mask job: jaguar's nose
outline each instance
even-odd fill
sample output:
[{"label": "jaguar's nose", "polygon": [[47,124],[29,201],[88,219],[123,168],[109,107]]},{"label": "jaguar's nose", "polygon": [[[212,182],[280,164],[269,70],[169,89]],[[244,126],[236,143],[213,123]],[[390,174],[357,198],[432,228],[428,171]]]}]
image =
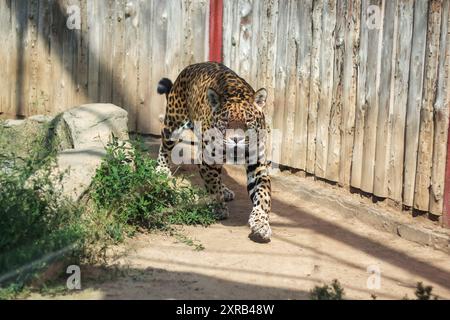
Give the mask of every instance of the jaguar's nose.
[{"label": "jaguar's nose", "polygon": [[244,142],[245,138],[245,137],[238,136],[234,136],[233,138],[232,136],[232,140],[233,140],[235,144],[242,144]]}]

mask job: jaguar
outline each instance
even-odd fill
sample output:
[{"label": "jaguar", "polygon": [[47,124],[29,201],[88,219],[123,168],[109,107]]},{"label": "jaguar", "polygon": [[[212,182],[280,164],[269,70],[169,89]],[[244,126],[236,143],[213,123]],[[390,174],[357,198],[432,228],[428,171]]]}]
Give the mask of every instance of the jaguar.
[{"label": "jaguar", "polygon": [[[201,143],[203,150],[210,150],[213,160],[227,160],[227,153],[230,149],[235,151],[244,149],[244,162],[247,178],[247,190],[252,204],[252,208],[248,222],[251,231],[250,238],[259,242],[269,242],[272,233],[269,221],[269,214],[271,210],[271,183],[265,145],[267,140],[268,127],[265,116],[267,96],[267,91],[264,87],[256,91],[242,78],[223,64],[214,62],[205,62],[191,65],[182,70],[174,83],[167,78],[161,79],[158,84],[157,93],[166,96],[166,112],[162,119],[161,142],[157,162],[157,169],[170,175],[170,164],[171,154],[176,144],[180,141],[175,133],[187,128],[192,129],[197,123],[203,137]],[[206,189],[217,201],[217,208],[215,212],[218,219],[226,219],[230,215],[227,203],[233,200],[235,196],[234,192],[222,182],[223,161],[211,161],[211,157],[203,157],[198,163],[200,175],[204,182]],[[256,141],[256,151],[252,151],[251,145]]]}]

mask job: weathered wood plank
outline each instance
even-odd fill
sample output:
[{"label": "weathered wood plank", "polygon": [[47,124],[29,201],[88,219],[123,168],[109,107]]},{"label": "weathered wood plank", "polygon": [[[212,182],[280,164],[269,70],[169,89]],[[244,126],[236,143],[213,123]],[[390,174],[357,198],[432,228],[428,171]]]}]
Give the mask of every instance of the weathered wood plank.
[{"label": "weathered wood plank", "polygon": [[336,23],[336,0],[325,0],[322,15],[322,30],[320,60],[320,96],[317,117],[316,155],[315,166],[315,175],[321,178],[326,178],[328,147],[328,130],[330,122],[330,114],[332,106],[333,83],[334,67],[333,69],[334,55],[334,37],[333,33]]},{"label": "weathered wood plank", "polygon": [[273,144],[272,148],[278,148],[282,158],[284,151],[282,148],[282,142],[284,139],[284,132],[283,128],[284,122],[286,98],[287,64],[287,59],[288,43],[287,38],[289,27],[288,23],[289,3],[286,1],[280,1],[278,9],[277,34],[276,41],[277,51],[275,57],[275,86],[276,90],[275,93],[273,121],[273,129],[278,130],[281,134],[282,139],[281,139],[280,143]]},{"label": "weathered wood plank", "polygon": [[[362,161],[361,190],[371,193],[373,192],[375,158],[378,110],[379,108],[378,95],[380,83],[380,78],[379,76],[381,67],[380,63],[381,55],[381,47],[380,45],[382,33],[382,28],[375,27],[368,32],[367,61],[367,69],[365,93],[366,93],[367,108],[365,113],[364,126],[363,153]],[[381,0],[370,1],[371,5],[375,5],[381,8],[381,15],[384,16],[383,6]]]},{"label": "weathered wood plank", "polygon": [[264,62],[264,85],[268,91],[268,100],[266,104],[266,121],[271,130],[267,143],[268,155],[268,159],[278,164],[280,160],[279,158],[280,154],[274,151],[274,146],[276,147],[279,143],[278,138],[281,138],[273,128],[273,118],[275,110],[275,96],[276,66],[277,44],[276,39],[278,31],[278,26],[277,21],[279,17],[278,10],[279,0],[271,0],[266,2],[262,12],[266,12],[265,19],[267,25],[264,32],[267,43],[267,53],[262,58]]},{"label": "weathered wood plank", "polygon": [[88,19],[89,13],[87,12],[88,8],[87,2],[83,0],[79,0],[78,3],[80,9],[81,19],[81,30],[76,30],[75,32],[77,36],[77,43],[76,70],[76,91],[77,89],[76,98],[76,104],[79,105],[84,104],[89,102],[88,94],[89,78],[89,35],[90,31],[88,27]]},{"label": "weathered wood plank", "polygon": [[[139,58],[139,35],[138,31],[139,23],[139,8],[136,1],[128,1],[125,8],[126,15],[124,24],[125,24],[124,36],[125,40],[124,74],[122,75],[124,86],[123,85],[124,97],[124,108],[128,111],[129,131],[137,131],[137,119],[138,109],[140,102],[138,94]],[[147,89],[151,91],[152,87]]]},{"label": "weathered wood plank", "polygon": [[317,121],[317,114],[319,106],[320,92],[320,67],[322,28],[322,21],[323,2],[318,0],[313,0],[312,17],[312,35],[311,58],[310,96],[309,98],[308,121],[308,127],[307,132],[308,136],[307,141],[307,156],[306,171],[312,174],[315,172],[316,152]]},{"label": "weathered wood plank", "polygon": [[351,186],[355,188],[361,189],[361,184],[363,165],[364,130],[367,109],[366,90],[368,57],[367,56],[368,52],[369,30],[366,22],[368,17],[367,12],[369,4],[369,0],[361,0],[360,41],[358,53],[358,65],[357,88],[355,119],[355,129],[353,147],[351,179]]},{"label": "weathered wood plank", "polygon": [[398,17],[398,27],[395,35],[397,44],[393,56],[394,67],[393,74],[394,72],[391,105],[391,114],[389,123],[391,135],[387,174],[388,192],[388,197],[394,200],[398,203],[401,203],[402,197],[402,189],[404,165],[405,134],[408,92],[409,87],[408,82],[410,74],[410,66],[412,35],[414,12],[414,0],[400,0],[396,9]]},{"label": "weathered wood plank", "polygon": [[36,46],[37,56],[41,58],[37,62],[36,79],[38,94],[42,100],[41,106],[33,111],[36,113],[51,114],[53,107],[50,103],[51,96],[53,95],[53,90],[54,84],[51,77],[48,76],[51,74],[52,63],[50,59],[44,57],[50,57],[50,45],[49,40],[51,36],[52,28],[52,19],[51,6],[47,3],[41,3],[39,7],[38,18],[38,34]]},{"label": "weathered wood plank", "polygon": [[415,191],[414,204],[414,208],[420,210],[427,211],[429,207],[430,192],[429,190],[431,179],[431,171],[433,151],[434,127],[433,123],[434,109],[434,103],[436,95],[436,84],[438,76],[439,54],[440,31],[442,11],[442,0],[432,0],[429,4],[428,20],[427,41],[423,98],[420,115],[420,127]]},{"label": "weathered wood plank", "polygon": [[325,176],[328,180],[336,182],[339,181],[340,155],[341,150],[342,112],[344,65],[344,48],[345,23],[346,1],[338,0],[336,4],[336,26],[334,32],[334,37],[333,42],[335,47],[334,51],[332,95],[330,114],[330,119],[328,129],[328,140],[326,172]]},{"label": "weathered wood plank", "polygon": [[123,77],[125,69],[125,30],[125,12],[126,0],[116,0],[112,5],[113,10],[112,11],[113,14],[111,24],[112,30],[115,34],[112,38],[112,66],[111,70],[112,84],[112,95],[111,102],[118,106],[123,107],[124,99],[126,94],[125,87],[126,84],[123,81]]},{"label": "weathered wood plank", "polygon": [[375,142],[376,140],[373,188],[373,193],[379,197],[388,197],[388,176],[390,139],[391,132],[389,124],[392,121],[391,116],[393,106],[391,102],[393,66],[395,62],[391,54],[396,50],[397,42],[396,34],[398,27],[398,20],[396,12],[397,1],[384,1],[384,8],[383,27],[381,39],[381,50],[379,74],[379,84],[377,93],[378,97],[378,110]]},{"label": "weathered wood plank", "polygon": [[355,120],[358,76],[359,68],[358,53],[360,40],[361,10],[361,0],[355,1],[348,1],[345,16],[346,23],[345,28],[344,44],[345,50],[344,54],[343,87],[342,125],[341,136],[340,169],[339,167],[339,184],[342,186],[349,186],[351,182],[351,168],[353,156],[353,149],[355,129]]},{"label": "weathered wood plank", "polygon": [[444,0],[442,10],[439,57],[437,89],[434,107],[434,138],[433,155],[431,171],[431,178],[430,199],[429,212],[435,215],[442,215],[445,181],[445,168],[447,151],[447,142],[449,123],[449,104],[448,93],[450,90],[449,67],[450,44],[448,41],[448,36],[450,31],[449,24],[450,14],[449,16],[450,4],[450,0]]},{"label": "weathered wood plank", "polygon": [[88,92],[89,100],[92,102],[99,102],[99,80],[100,58],[101,28],[101,24],[97,22],[101,19],[100,16],[101,3],[97,1],[87,1],[88,27],[90,31],[88,40],[89,44],[89,51],[88,60],[89,58]]},{"label": "weathered wood plank", "polygon": [[298,31],[299,22],[296,21],[298,8],[296,2],[290,2],[288,8],[287,24],[291,26],[287,31],[285,39],[287,43],[286,64],[285,103],[283,107],[284,111],[282,130],[283,128],[283,138],[281,146],[282,150],[282,154],[281,163],[293,167],[293,160],[297,155],[294,154],[293,145],[295,140],[299,138],[294,136],[294,123],[296,116],[296,101],[298,85],[297,74],[297,64],[299,40],[299,29]]},{"label": "weathered wood plank", "polygon": [[100,62],[99,77],[99,102],[108,103],[112,101],[113,63],[113,51],[114,53],[113,44],[113,15],[114,17],[113,8],[114,0],[107,0],[105,5],[101,6],[100,20],[102,24],[101,33],[100,55],[102,58]]},{"label": "weathered wood plank", "polygon": [[[164,115],[165,97],[155,94],[158,82],[165,73],[165,65],[164,57],[166,48],[167,32],[167,5],[165,1],[158,0],[145,4],[141,3],[139,10],[140,19],[139,17],[138,35],[139,39],[138,46],[139,61],[138,82],[138,91],[139,103],[137,107],[137,128],[138,132],[156,134],[160,134],[160,123],[159,118],[162,113]],[[149,22],[146,17],[152,17]]]},{"label": "weathered wood plank", "polygon": [[423,89],[423,84],[424,66],[426,42],[427,30],[427,21],[428,3],[425,1],[415,1],[414,12],[413,39],[412,39],[408,95],[406,122],[405,142],[404,163],[403,192],[403,204],[410,207],[413,207],[417,161],[417,155],[419,138],[420,116],[420,112]]},{"label": "weathered wood plank", "polygon": [[4,113],[8,113],[11,111],[9,109],[11,105],[10,94],[10,87],[13,83],[9,82],[13,80],[12,75],[10,61],[11,48],[12,44],[10,40],[10,37],[12,33],[11,26],[11,7],[10,1],[0,1],[0,43],[2,43],[2,46],[0,46],[0,65],[3,66],[3,72],[0,73],[0,83],[2,84],[0,87],[0,114]]},{"label": "weathered wood plank", "polygon": [[297,83],[296,106],[294,124],[294,138],[292,156],[292,166],[304,170],[306,169],[307,155],[308,129],[309,96],[310,92],[311,57],[312,37],[312,12],[313,0],[308,0],[299,2],[297,12],[297,18],[298,30],[296,35],[297,59],[296,63]]},{"label": "weathered wood plank", "polygon": [[247,0],[239,0],[238,3],[239,17],[238,15],[239,31],[238,35],[239,37],[239,45],[236,52],[238,60],[237,61],[237,68],[239,75],[245,79],[250,79],[251,65],[250,57],[252,48],[251,47],[251,30],[253,22],[252,19],[252,14],[254,9],[251,1]]}]

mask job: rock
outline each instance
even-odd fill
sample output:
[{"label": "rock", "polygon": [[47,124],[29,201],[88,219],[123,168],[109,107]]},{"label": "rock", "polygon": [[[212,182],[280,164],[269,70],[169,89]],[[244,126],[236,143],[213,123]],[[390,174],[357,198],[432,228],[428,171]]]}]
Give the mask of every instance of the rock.
[{"label": "rock", "polygon": [[58,171],[64,173],[61,183],[63,194],[72,200],[75,201],[79,201],[88,189],[91,183],[97,169],[101,163],[103,158],[106,154],[106,151],[104,147],[93,147],[89,148],[67,150],[59,153],[57,157]]},{"label": "rock", "polygon": [[63,113],[63,118],[68,127],[72,140],[75,149],[105,146],[110,139],[112,133],[121,140],[128,140],[128,113],[123,109],[112,104],[87,104],[69,110]]},{"label": "rock", "polygon": [[52,116],[44,115],[36,115],[28,118],[27,121],[31,121],[36,122],[42,124],[50,123],[53,119],[53,117]]},{"label": "rock", "polygon": [[21,126],[25,124],[26,120],[14,120],[10,119],[12,120],[6,120],[4,123],[4,127],[7,128],[12,128]]},{"label": "rock", "polygon": [[[56,189],[62,192],[62,195],[74,201],[79,201],[89,188],[96,171],[106,153],[105,147],[113,134],[120,140],[125,141],[129,139],[128,132],[128,113],[123,109],[112,104],[89,104],[73,108],[53,118],[49,118],[45,116],[36,116],[29,118],[28,123],[44,123],[49,124],[48,135],[54,140],[59,151],[56,158],[57,166],[53,168],[50,176]],[[46,172],[38,170],[31,179]]]}]

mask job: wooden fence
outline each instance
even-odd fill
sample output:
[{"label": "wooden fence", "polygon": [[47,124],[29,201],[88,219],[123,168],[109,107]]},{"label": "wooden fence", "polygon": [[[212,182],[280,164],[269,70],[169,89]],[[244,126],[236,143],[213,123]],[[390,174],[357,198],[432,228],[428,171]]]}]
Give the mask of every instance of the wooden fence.
[{"label": "wooden fence", "polygon": [[[131,130],[147,133],[160,133],[159,115],[164,113],[165,99],[155,94],[158,80],[163,76],[175,77],[186,65],[206,60],[208,52],[209,0],[154,0],[150,1],[128,0],[0,0],[0,102],[0,111],[9,116],[27,116],[40,113],[55,113],[76,105],[89,102],[111,102],[129,111]],[[76,29],[76,19],[79,12],[80,29]]]},{"label": "wooden fence", "polygon": [[261,1],[238,0],[224,2],[224,62],[250,81],[256,87],[268,87],[271,100],[270,116],[273,128],[281,130],[281,164],[304,170],[310,174],[384,198],[389,198],[401,204],[438,215],[442,215],[449,112],[449,0],[399,0],[314,0],[295,1],[269,0]]},{"label": "wooden fence", "polygon": [[[389,198],[400,204],[437,215],[442,214],[449,114],[449,0],[225,0],[223,4],[223,62],[246,78],[255,88],[266,87],[269,92],[269,119],[273,127],[282,133],[280,164],[296,168],[346,187],[353,187],[382,198]],[[191,63],[208,60],[209,0],[114,0],[0,0],[0,111],[10,116],[58,112],[74,105],[89,102],[112,102],[129,110],[131,131],[159,134],[159,115],[164,112],[164,98],[155,94],[156,82],[163,76],[174,78],[183,67]],[[75,12],[67,9],[73,4],[80,10],[81,29],[67,28],[67,21]]]}]

